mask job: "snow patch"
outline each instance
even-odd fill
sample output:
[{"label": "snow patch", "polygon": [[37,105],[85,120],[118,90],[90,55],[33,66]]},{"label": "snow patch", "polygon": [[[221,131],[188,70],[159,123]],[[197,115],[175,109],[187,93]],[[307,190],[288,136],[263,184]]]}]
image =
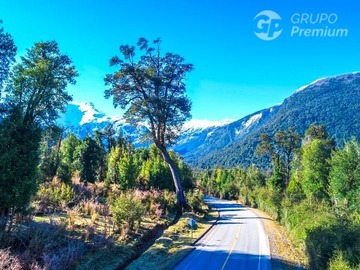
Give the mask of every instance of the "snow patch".
[{"label": "snow patch", "polygon": [[206,139],[210,137],[211,135],[212,137],[212,134],[216,131],[214,130],[210,131],[206,136]]},{"label": "snow patch", "polygon": [[258,122],[261,117],[262,117],[262,113],[260,113],[255,115],[254,115],[248,119],[245,123],[242,123],[242,124],[246,129],[250,127],[253,123]]},{"label": "snow patch", "polygon": [[232,122],[232,120],[215,121],[207,120],[200,120],[194,119],[185,123],[183,127],[183,130],[188,130],[205,129],[211,127],[217,127],[222,126],[228,124]]},{"label": "snow patch", "polygon": [[309,86],[316,85],[320,85],[324,83],[326,81],[327,81],[328,78],[321,78],[319,79],[318,79],[307,85],[305,85],[301,87],[296,90],[296,93],[300,92],[305,89],[309,87]]}]

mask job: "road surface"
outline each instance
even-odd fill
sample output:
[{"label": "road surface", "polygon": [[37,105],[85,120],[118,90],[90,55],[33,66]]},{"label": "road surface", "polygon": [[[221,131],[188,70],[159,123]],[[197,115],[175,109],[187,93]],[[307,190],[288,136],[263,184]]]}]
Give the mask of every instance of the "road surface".
[{"label": "road surface", "polygon": [[223,200],[206,197],[207,202],[219,210],[220,218],[204,237],[197,242],[194,249],[174,270],[192,269],[221,270],[229,269],[264,270],[271,269],[269,243],[261,219],[247,208],[238,204]]}]

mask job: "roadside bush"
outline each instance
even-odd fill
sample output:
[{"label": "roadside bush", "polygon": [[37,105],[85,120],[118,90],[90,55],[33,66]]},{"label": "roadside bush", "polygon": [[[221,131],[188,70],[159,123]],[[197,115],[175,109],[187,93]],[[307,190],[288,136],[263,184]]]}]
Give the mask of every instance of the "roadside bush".
[{"label": "roadside bush", "polygon": [[319,226],[308,231],[306,241],[306,245],[309,256],[310,264],[310,269],[327,269],[328,265],[332,262],[334,267],[335,262],[338,264],[342,263],[344,265],[348,264],[350,266],[354,267],[360,264],[360,226],[351,225],[351,221],[342,221],[338,220],[333,224]]},{"label": "roadside bush", "polygon": [[176,200],[177,202],[176,194],[173,192],[167,191],[169,190],[165,190],[163,191],[164,207],[164,211],[169,214],[173,214],[176,213],[177,209]]},{"label": "roadside bush", "polygon": [[195,190],[187,192],[186,195],[186,196],[188,203],[192,209],[193,212],[196,213],[203,213],[203,207],[202,209],[203,203],[203,199],[204,195],[202,191],[199,189],[195,189]]},{"label": "roadside bush", "polygon": [[9,247],[5,249],[0,249],[0,269],[7,270],[19,270],[23,269],[20,261],[18,257],[19,256],[12,255]]},{"label": "roadside bush", "polygon": [[258,207],[258,208],[264,211],[277,220],[280,220],[282,196],[280,192],[268,187],[261,187],[256,190],[257,197],[256,195],[256,199]]},{"label": "roadside bush", "polygon": [[75,193],[73,189],[70,185],[54,181],[49,183],[45,183],[41,185],[35,197],[34,201],[35,201],[34,205],[36,213],[44,213],[53,212],[59,210],[64,210],[68,204],[72,202],[75,197]]},{"label": "roadside bush", "polygon": [[[60,269],[70,269],[85,253],[87,247],[83,241],[68,234],[63,225],[55,224],[30,222],[25,226],[17,226],[12,233],[8,234],[5,238],[1,239],[0,247],[6,249],[0,249],[0,269],[32,269],[37,270]],[[5,264],[11,262],[11,268],[6,268]],[[9,249],[10,245],[13,253],[12,255]],[[19,266],[21,268],[15,268]]]},{"label": "roadside bush", "polygon": [[124,230],[128,228],[130,232],[134,231],[136,229],[140,226],[142,217],[145,211],[145,209],[141,203],[141,200],[135,198],[131,192],[123,193],[118,197],[113,200],[110,208],[113,215],[114,221],[117,226]]},{"label": "roadside bush", "polygon": [[289,200],[284,200],[282,208],[282,222],[290,233],[301,243],[305,241],[307,237],[307,232],[313,229],[324,225],[325,226],[333,224],[336,218],[330,206],[323,202],[315,201],[305,200],[297,204],[289,204]]}]

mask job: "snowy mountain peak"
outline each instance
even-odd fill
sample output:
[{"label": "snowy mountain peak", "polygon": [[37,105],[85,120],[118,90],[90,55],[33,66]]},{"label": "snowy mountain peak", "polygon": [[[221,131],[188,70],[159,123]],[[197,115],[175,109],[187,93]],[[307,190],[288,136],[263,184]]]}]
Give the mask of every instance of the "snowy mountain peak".
[{"label": "snowy mountain peak", "polygon": [[92,102],[73,102],[69,105],[78,106],[78,108],[83,114],[82,118],[80,122],[80,125],[91,122],[99,122],[100,119],[104,120],[104,118],[107,118],[104,113],[100,112],[97,110]]},{"label": "snowy mountain peak", "polygon": [[296,90],[296,93],[300,92],[305,89],[311,86],[320,86],[328,82],[332,79],[336,79],[339,80],[343,79],[345,80],[348,78],[352,78],[353,75],[360,75],[360,72],[351,72],[353,73],[349,73],[336,76],[326,77],[325,77],[318,79],[307,85],[305,85],[301,87]]}]

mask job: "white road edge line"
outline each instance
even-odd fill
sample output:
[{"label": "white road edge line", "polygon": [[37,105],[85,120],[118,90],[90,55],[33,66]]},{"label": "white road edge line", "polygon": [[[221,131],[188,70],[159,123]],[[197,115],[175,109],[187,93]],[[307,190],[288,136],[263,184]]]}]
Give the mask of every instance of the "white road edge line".
[{"label": "white road edge line", "polygon": [[[185,266],[184,267],[183,269],[187,269],[198,256],[202,253],[205,248],[206,246],[207,248],[207,244],[204,243],[204,244],[199,253]],[[214,225],[214,226],[211,233],[209,234],[213,236],[210,238],[211,239],[205,242],[211,242],[214,237],[215,237],[216,233],[217,231],[218,233],[218,227],[216,226],[218,222],[217,221]],[[197,249],[195,246],[195,251]],[[194,251],[194,250],[192,251],[193,253]]]},{"label": "white road edge line", "polygon": [[[257,219],[257,225],[259,233],[259,246],[258,265],[258,270],[261,270],[261,260],[262,256],[269,256],[270,258],[270,254],[269,241],[267,236],[261,219],[259,216],[252,212],[256,217],[259,217],[259,219]],[[264,249],[265,246],[265,251]]]}]

